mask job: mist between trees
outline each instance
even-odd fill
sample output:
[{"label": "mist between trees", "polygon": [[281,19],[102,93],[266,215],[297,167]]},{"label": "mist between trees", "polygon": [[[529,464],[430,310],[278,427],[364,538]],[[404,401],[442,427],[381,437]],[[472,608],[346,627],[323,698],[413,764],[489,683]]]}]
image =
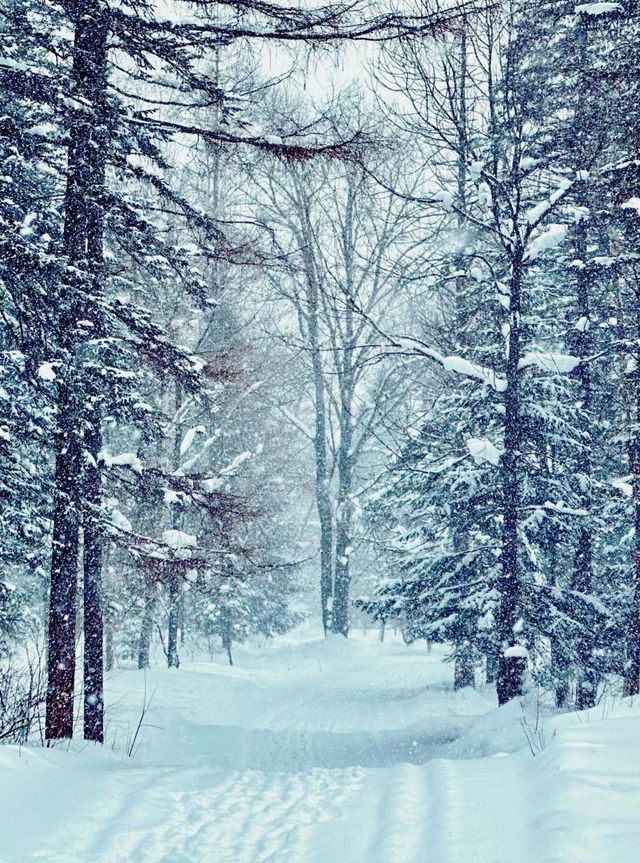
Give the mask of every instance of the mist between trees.
[{"label": "mist between trees", "polygon": [[[495,681],[500,704],[522,694],[528,676],[554,691],[558,705],[592,706],[606,680],[636,695],[640,686],[640,353],[638,4],[412,3],[392,11],[377,2],[294,8],[251,0],[186,3],[0,0],[0,292],[0,739],[23,739],[46,701],[45,739],[72,737],[81,683],[84,737],[104,740],[103,671],[121,663],[146,668],[156,652],[177,670],[181,652],[223,650],[233,663],[233,644],[255,634],[275,636],[309,616],[346,638],[353,623],[401,626],[405,637],[449,643],[456,687],[473,684],[478,667]],[[358,66],[341,89],[339,54]]]}]

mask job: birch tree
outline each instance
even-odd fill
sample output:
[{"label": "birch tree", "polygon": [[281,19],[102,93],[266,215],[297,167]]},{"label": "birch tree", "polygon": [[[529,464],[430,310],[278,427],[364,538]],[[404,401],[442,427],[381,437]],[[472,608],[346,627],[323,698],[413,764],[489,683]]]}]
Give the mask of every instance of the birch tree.
[{"label": "birch tree", "polygon": [[399,313],[397,306],[398,286],[416,264],[410,206],[374,189],[363,173],[356,168],[341,171],[327,164],[313,168],[291,166],[275,177],[259,180],[263,195],[261,201],[289,263],[286,273],[273,278],[275,288],[294,311],[295,328],[288,328],[285,337],[293,350],[305,357],[309,367],[313,429],[305,433],[313,444],[315,460],[315,493],[320,531],[320,589],[323,627],[347,636],[349,627],[350,589],[362,484],[361,467],[384,414],[393,410],[388,387],[399,384],[393,369],[380,370],[372,361],[378,338],[368,321],[368,315],[385,311],[390,317]]}]

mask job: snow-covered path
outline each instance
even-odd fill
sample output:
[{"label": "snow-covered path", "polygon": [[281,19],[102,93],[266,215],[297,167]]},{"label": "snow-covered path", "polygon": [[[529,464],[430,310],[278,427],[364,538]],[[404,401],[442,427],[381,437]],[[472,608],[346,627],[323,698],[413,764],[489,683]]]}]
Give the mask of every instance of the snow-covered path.
[{"label": "snow-covered path", "polygon": [[147,694],[155,690],[135,759],[122,755],[143,701],[143,679],[138,671],[119,671],[109,682],[109,733],[116,751],[73,746],[72,751],[0,748],[0,862],[8,863],[429,863],[636,863],[640,844],[640,760],[636,743],[640,726],[639,711],[624,702],[608,718],[567,715],[553,719],[556,736],[535,760],[524,748],[521,705],[495,711],[491,693],[452,692],[441,652],[418,645],[349,643],[330,640],[241,652],[233,669],[219,662],[187,664],[177,672],[153,671],[146,676]]}]

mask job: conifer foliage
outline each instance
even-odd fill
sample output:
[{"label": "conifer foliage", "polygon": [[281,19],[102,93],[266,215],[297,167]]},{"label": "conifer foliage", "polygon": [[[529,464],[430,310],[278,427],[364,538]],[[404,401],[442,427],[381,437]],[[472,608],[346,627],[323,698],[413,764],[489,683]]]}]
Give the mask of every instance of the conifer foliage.
[{"label": "conifer foliage", "polygon": [[[634,163],[620,130],[633,128],[632,83],[609,100],[612,44],[618,46],[617,70],[634,50],[622,37],[636,13],[620,4],[546,4],[533,12],[527,4],[515,2],[468,21],[457,33],[444,36],[439,51],[429,57],[412,47],[390,50],[384,74],[417,109],[393,117],[439,158],[431,180],[442,188],[432,198],[445,204],[459,241],[443,265],[448,287],[441,290],[450,337],[423,354],[458,375],[442,381],[433,406],[392,465],[383,499],[397,514],[399,523],[389,541],[400,574],[386,581],[363,607],[384,620],[395,614],[417,620],[426,636],[453,643],[456,662],[472,666],[483,654],[489,679],[496,673],[499,702],[521,695],[526,667],[555,687],[557,702],[565,705],[572,685],[578,707],[593,705],[601,675],[621,668],[612,658],[613,631],[635,631],[633,553],[619,561],[628,598],[626,611],[606,586],[612,548],[604,511],[621,503],[621,476],[635,469],[633,433],[627,439],[627,470],[618,437],[610,435],[618,393],[627,389],[626,423],[634,421],[634,359],[625,353],[638,337],[628,315],[636,300],[619,292],[630,288],[628,256],[618,224],[637,229],[628,171]],[[637,682],[635,634],[627,639],[629,692]],[[616,354],[622,348],[626,371],[618,391]],[[473,683],[473,670],[456,678]],[[614,103],[619,112],[614,123],[609,113]],[[547,43],[550,53],[541,55],[538,45]],[[628,529],[634,531],[632,513],[627,514]]]}]

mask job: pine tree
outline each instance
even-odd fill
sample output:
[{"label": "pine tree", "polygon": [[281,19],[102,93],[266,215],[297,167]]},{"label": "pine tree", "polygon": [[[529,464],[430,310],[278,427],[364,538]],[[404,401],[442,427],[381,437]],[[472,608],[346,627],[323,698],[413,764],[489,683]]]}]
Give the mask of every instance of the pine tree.
[{"label": "pine tree", "polygon": [[[474,529],[487,537],[493,559],[480,566],[478,591],[495,602],[487,617],[482,602],[475,602],[475,616],[494,629],[486,649],[491,652],[491,638],[499,649],[498,696],[501,703],[521,693],[527,654],[545,654],[547,642],[577,655],[582,675],[592,674],[584,632],[594,628],[594,609],[586,567],[590,567],[583,538],[593,529],[585,503],[585,464],[590,442],[582,430],[591,405],[582,398],[576,408],[571,372],[583,390],[588,379],[585,339],[571,346],[554,321],[568,319],[566,283],[558,282],[552,269],[557,262],[576,212],[575,189],[583,177],[566,144],[576,127],[573,117],[570,131],[542,83],[555,73],[535,62],[535,48],[556,24],[543,14],[533,19],[523,4],[515,3],[502,13],[489,11],[485,20],[468,22],[468,34],[443,39],[439,58],[425,63],[411,51],[400,55],[402,81],[407,82],[407,60],[414,61],[414,82],[425,94],[428,111],[407,127],[437,153],[436,181],[444,188],[432,197],[451,211],[463,239],[450,261],[451,282],[457,282],[459,308],[449,304],[448,327],[459,336],[451,357],[427,334],[416,351],[463,376],[480,379],[493,404],[486,417],[476,408],[469,417],[462,379],[455,387],[447,434],[436,420],[425,451],[407,448],[419,470],[426,469],[429,479],[416,479],[409,507],[422,538],[416,548],[433,550],[430,585],[441,588],[444,606],[426,589],[422,615],[451,623],[468,617],[467,606],[453,602],[452,585],[473,583],[467,570]],[[481,526],[482,507],[470,497],[454,504],[460,487],[478,489],[465,476],[469,457],[494,466],[493,479],[482,477],[490,513],[499,514],[499,539]],[[444,510],[432,510],[434,499],[440,502],[430,448],[440,447],[446,439]],[[567,547],[576,540],[581,576],[567,582],[556,574],[565,567]],[[478,317],[478,309],[486,309],[490,324],[465,330],[464,319]],[[419,576],[397,590],[420,597],[422,585]],[[471,273],[479,283],[472,298],[463,285]],[[455,562],[458,548],[463,553],[458,566]],[[412,91],[413,105],[423,104]],[[583,690],[594,692],[589,679]],[[473,62],[473,76],[466,71]]]},{"label": "pine tree", "polygon": [[[59,168],[48,101],[55,91],[56,71],[51,59],[56,19],[32,2],[3,3],[1,23],[4,53],[0,64],[0,152],[2,193],[0,197],[0,309],[2,316],[0,331],[0,463],[0,527],[3,539],[0,549],[0,561],[5,565],[40,574],[46,558],[46,538],[50,488],[49,442],[52,431],[51,408],[55,349],[56,309],[45,301],[63,271],[54,251],[60,240],[60,227],[54,199],[60,187],[57,172]],[[51,79],[38,80],[35,69],[48,70]]]}]

